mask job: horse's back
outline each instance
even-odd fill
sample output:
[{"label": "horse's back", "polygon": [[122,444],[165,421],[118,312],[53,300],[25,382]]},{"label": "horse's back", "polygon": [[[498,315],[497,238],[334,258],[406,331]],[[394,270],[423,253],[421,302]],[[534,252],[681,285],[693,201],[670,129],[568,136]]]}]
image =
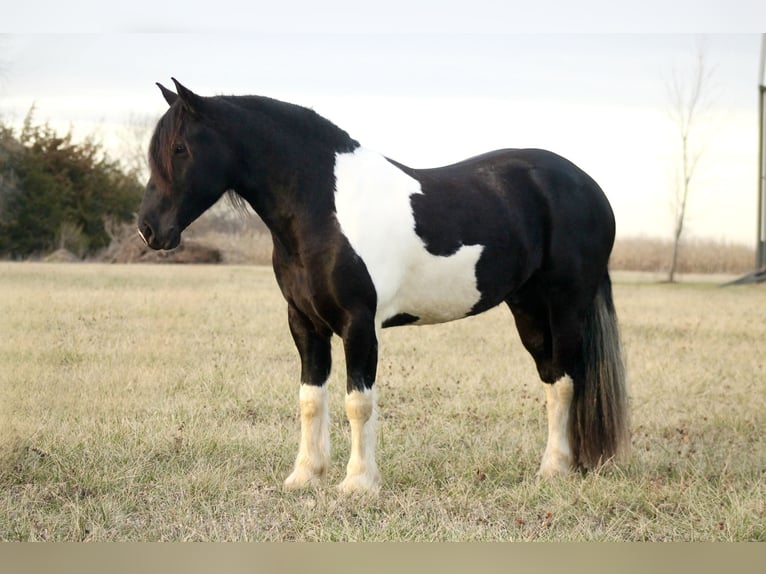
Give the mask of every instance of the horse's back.
[{"label": "horse's back", "polygon": [[587,206],[596,210],[596,215],[608,219],[614,219],[609,204],[600,187],[588,174],[568,159],[549,151],[541,149],[514,149],[510,148],[491,151],[447,166],[427,169],[402,168],[438,194],[438,187],[449,186],[469,193],[478,186],[491,190],[507,200],[511,208],[533,196],[536,201],[543,201],[551,211],[571,209],[576,205]]}]

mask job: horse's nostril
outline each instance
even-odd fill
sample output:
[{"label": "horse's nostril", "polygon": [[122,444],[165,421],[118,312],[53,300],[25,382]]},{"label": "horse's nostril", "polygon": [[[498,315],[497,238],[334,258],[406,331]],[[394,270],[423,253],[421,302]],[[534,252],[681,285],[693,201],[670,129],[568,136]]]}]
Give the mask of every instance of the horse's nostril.
[{"label": "horse's nostril", "polygon": [[141,238],[148,247],[154,238],[154,233],[152,227],[148,223],[144,223],[138,225],[138,232]]}]

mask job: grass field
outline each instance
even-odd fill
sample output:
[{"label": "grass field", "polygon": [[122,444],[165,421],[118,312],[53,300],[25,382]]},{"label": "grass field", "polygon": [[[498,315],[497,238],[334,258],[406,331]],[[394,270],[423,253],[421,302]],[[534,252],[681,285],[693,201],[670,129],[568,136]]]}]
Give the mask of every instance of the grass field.
[{"label": "grass field", "polygon": [[535,477],[546,438],[543,392],[506,309],[498,308],[482,316],[440,326],[391,329],[383,333],[379,371],[380,423],[379,462],[385,480],[378,500],[343,499],[333,487],[342,479],[348,450],[348,430],[343,411],[343,358],[336,340],[334,373],[331,379],[333,466],[326,486],[305,492],[282,492],[281,482],[291,469],[298,442],[298,361],[286,324],[285,307],[269,269],[257,267],[0,264],[0,540],[643,540],[766,541],[766,286],[721,289],[710,283],[654,284],[626,275],[617,276],[615,294],[628,362],[634,451],[628,463],[547,483]]}]

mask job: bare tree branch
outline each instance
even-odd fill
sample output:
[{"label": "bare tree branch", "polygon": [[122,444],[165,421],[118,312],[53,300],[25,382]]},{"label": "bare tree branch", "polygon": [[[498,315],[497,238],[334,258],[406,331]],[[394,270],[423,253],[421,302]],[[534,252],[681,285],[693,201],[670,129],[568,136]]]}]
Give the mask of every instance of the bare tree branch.
[{"label": "bare tree branch", "polygon": [[709,121],[712,107],[708,94],[714,70],[708,65],[704,47],[698,44],[695,64],[690,74],[681,76],[677,69],[673,70],[672,83],[668,85],[669,115],[676,127],[680,152],[680,171],[673,186],[674,210],[673,252],[668,279],[672,283],[675,279],[679,249],[687,217],[687,208],[695,176],[705,149],[704,135],[699,130]]}]

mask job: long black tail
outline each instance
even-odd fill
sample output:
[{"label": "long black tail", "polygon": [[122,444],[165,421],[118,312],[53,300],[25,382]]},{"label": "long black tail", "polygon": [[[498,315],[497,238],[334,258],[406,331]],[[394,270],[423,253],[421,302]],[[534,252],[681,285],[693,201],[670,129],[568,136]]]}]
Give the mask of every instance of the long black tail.
[{"label": "long black tail", "polygon": [[576,464],[582,468],[594,468],[612,459],[619,459],[627,455],[630,449],[628,406],[625,371],[620,340],[609,275],[605,274],[585,322],[583,336],[583,353],[584,367],[581,381],[575,380],[575,393],[570,421],[570,439]]}]

